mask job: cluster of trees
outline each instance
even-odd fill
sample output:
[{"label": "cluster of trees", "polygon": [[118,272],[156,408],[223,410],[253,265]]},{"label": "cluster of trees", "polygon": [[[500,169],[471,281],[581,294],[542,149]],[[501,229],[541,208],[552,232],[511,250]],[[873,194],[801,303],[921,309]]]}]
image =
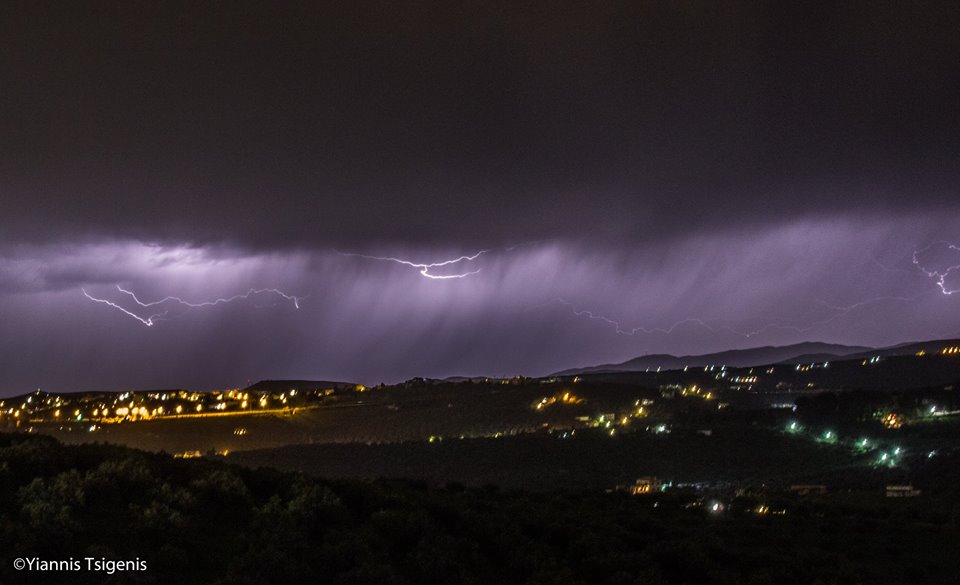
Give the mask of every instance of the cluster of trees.
[{"label": "cluster of trees", "polygon": [[326,477],[403,477],[423,479],[439,485],[454,481],[476,486],[488,484],[524,490],[551,491],[559,488],[600,491],[634,481],[638,476],[654,475],[671,482],[718,482],[791,484],[810,474],[863,464],[866,458],[846,448],[798,440],[777,430],[745,425],[709,426],[710,436],[696,432],[704,427],[671,426],[671,432],[658,434],[647,430],[643,419],[611,436],[606,428],[580,430],[564,439],[562,432],[525,434],[510,437],[465,439],[449,438],[434,443],[422,442],[370,445],[356,443],[296,445],[230,454],[231,460],[251,466],[268,466]]},{"label": "cluster of trees", "polygon": [[[894,516],[848,512],[825,515],[815,507],[780,517],[716,513],[704,508],[687,508],[667,496],[633,497],[618,493],[528,493],[449,485],[442,489],[404,481],[326,481],[265,469],[247,469],[209,460],[184,460],[107,445],[65,446],[47,437],[0,434],[0,547],[6,554],[0,566],[0,582],[58,583],[351,584],[563,583],[618,584],[766,584],[947,583],[955,580],[955,551],[960,549],[956,517],[910,522]],[[146,560],[148,570],[113,574],[16,573],[11,564],[16,556],[56,560],[87,556]]]},{"label": "cluster of trees", "polygon": [[827,392],[796,398],[797,414],[806,421],[837,424],[873,422],[879,426],[879,416],[888,412],[895,412],[909,418],[929,416],[931,406],[942,411],[951,411],[960,409],[960,394],[951,386],[946,389],[940,387],[901,391],[854,390],[841,392]]}]

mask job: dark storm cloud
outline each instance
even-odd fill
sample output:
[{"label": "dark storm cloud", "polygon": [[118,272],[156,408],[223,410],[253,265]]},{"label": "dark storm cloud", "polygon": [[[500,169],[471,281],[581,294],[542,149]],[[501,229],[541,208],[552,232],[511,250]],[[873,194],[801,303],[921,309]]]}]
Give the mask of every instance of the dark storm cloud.
[{"label": "dark storm cloud", "polygon": [[223,386],[272,377],[392,381],[414,376],[542,374],[576,365],[622,360],[647,352],[692,353],[813,339],[869,346],[960,334],[959,294],[960,194],[960,4],[844,3],[821,7],[783,2],[614,2],[599,3],[254,3],[2,3],[0,18],[0,390]]},{"label": "dark storm cloud", "polygon": [[750,226],[811,214],[828,215],[867,208],[956,210],[960,124],[955,96],[960,95],[960,11],[955,3],[850,3],[821,7],[780,2],[625,2],[599,3],[339,3],[29,3],[4,3],[0,20],[0,228],[6,240],[69,240],[80,235],[205,243],[221,241],[248,247],[332,247],[377,242],[484,246],[543,238],[641,238],[722,226]]}]

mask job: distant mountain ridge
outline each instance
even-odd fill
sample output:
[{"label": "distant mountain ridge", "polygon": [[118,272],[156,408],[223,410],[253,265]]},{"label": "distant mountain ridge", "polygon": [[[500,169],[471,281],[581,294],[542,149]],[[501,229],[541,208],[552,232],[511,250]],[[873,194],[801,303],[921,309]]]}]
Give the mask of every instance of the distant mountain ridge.
[{"label": "distant mountain ridge", "polygon": [[874,348],[863,346],[851,346],[818,342],[804,342],[785,346],[766,346],[697,355],[676,356],[668,354],[652,354],[641,356],[619,363],[567,369],[553,374],[559,376],[592,373],[601,373],[631,371],[644,371],[648,369],[681,369],[688,366],[692,367],[717,366],[743,367],[786,362],[802,357],[801,361],[812,361],[805,356],[820,356],[815,361],[822,361],[876,350]]},{"label": "distant mountain ridge", "polygon": [[342,389],[355,387],[357,384],[351,382],[333,381],[309,380],[261,380],[246,388],[247,391],[267,391],[274,392],[295,389],[299,391],[306,391],[330,388]]},{"label": "distant mountain ridge", "polygon": [[783,346],[765,346],[697,355],[675,356],[668,354],[651,354],[637,357],[620,363],[581,367],[556,372],[553,376],[563,376],[596,373],[631,372],[661,369],[665,370],[710,366],[748,367],[782,363],[811,363],[844,359],[859,359],[875,356],[911,355],[920,352],[935,353],[948,346],[960,346],[960,339],[942,339],[917,342],[908,342],[881,348],[812,342],[805,342]]}]

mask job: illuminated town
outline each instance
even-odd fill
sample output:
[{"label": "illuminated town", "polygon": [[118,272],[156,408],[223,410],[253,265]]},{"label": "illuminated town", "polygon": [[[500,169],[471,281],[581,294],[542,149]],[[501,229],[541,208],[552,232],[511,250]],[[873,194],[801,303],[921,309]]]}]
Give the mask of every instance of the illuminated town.
[{"label": "illuminated town", "polygon": [[[956,345],[929,343],[921,351],[908,348],[871,356],[825,362],[730,367],[718,364],[670,370],[544,377],[479,378],[454,381],[415,379],[400,384],[371,387],[348,383],[296,381],[264,381],[248,388],[207,391],[178,390],[141,392],[58,394],[41,391],[0,401],[0,428],[55,435],[68,442],[117,441],[137,447],[170,452],[182,457],[218,455],[304,443],[350,443],[379,444],[518,437],[526,434],[568,439],[599,433],[611,439],[635,434],[712,436],[714,432],[739,423],[745,413],[762,414],[763,425],[795,439],[845,450],[866,466],[897,467],[905,456],[921,453],[930,459],[950,449],[949,444],[926,443],[908,448],[898,443],[901,434],[942,421],[960,420],[960,406],[950,385],[936,390],[936,380],[950,380],[960,356]],[[928,389],[911,395],[878,394],[857,407],[856,420],[840,420],[838,428],[803,415],[825,397],[863,397],[856,389],[865,367],[876,380],[890,380],[889,372],[908,368],[915,384]]]}]

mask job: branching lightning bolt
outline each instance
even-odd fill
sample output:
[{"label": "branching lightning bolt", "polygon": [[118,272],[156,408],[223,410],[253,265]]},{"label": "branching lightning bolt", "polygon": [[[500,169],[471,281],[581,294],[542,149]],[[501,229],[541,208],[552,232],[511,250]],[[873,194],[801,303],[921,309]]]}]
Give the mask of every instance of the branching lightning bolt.
[{"label": "branching lightning bolt", "polygon": [[579,309],[572,303],[559,297],[556,301],[569,307],[575,316],[584,316],[589,319],[601,321],[614,326],[617,334],[631,336],[641,333],[649,334],[656,333],[670,334],[678,327],[684,324],[693,323],[713,331],[715,330],[702,320],[697,318],[689,318],[681,320],[666,328],[657,328],[635,327],[628,329],[621,326],[620,322],[585,309]]},{"label": "branching lightning bolt", "polygon": [[192,308],[196,308],[216,305],[231,302],[240,299],[245,299],[255,294],[269,293],[273,293],[287,300],[292,301],[295,308],[300,309],[299,300],[304,297],[299,297],[287,294],[275,288],[265,289],[249,289],[246,293],[234,295],[230,297],[222,298],[218,298],[211,301],[204,301],[197,303],[188,302],[177,296],[168,296],[157,301],[144,303],[132,292],[124,289],[118,285],[116,286],[119,291],[128,295],[141,307],[148,307],[155,306],[170,301],[174,301],[178,303]]},{"label": "branching lightning bolt", "polygon": [[[246,293],[234,295],[229,297],[223,297],[208,301],[190,302],[176,296],[168,296],[156,301],[146,302],[140,300],[134,292],[125,289],[116,284],[118,291],[129,296],[139,307],[148,308],[172,302],[190,308],[197,308],[214,306],[242,299],[246,299],[253,295],[268,293],[272,293],[292,302],[295,308],[300,309],[299,301],[304,297],[293,296],[275,288],[257,289],[251,288]],[[118,304],[107,299],[93,297],[85,289],[81,289],[84,295],[92,301],[110,306],[150,327],[170,312],[165,311],[144,317]]]},{"label": "branching lightning bolt", "polygon": [[925,274],[928,278],[934,278],[943,295],[951,295],[960,291],[960,289],[948,289],[945,282],[950,273],[956,270],[960,270],[960,264],[951,265],[942,271],[927,269],[921,262],[918,257],[922,253],[939,244],[945,245],[950,250],[960,252],[960,246],[946,241],[941,240],[933,243],[921,249],[914,251],[912,258],[913,264]]},{"label": "branching lightning bolt", "polygon": [[97,298],[90,295],[85,289],[81,289],[82,292],[86,297],[92,301],[110,306],[139,321],[149,327],[153,326],[158,318],[167,313],[165,312],[151,315],[145,318],[138,315],[126,309],[121,306],[106,299]]},{"label": "branching lightning bolt", "polygon": [[620,335],[633,336],[640,334],[650,334],[659,333],[667,335],[671,334],[679,327],[686,324],[694,324],[713,333],[724,331],[746,338],[752,337],[772,328],[783,328],[800,330],[794,327],[780,324],[770,324],[756,330],[747,332],[741,331],[725,326],[716,327],[711,325],[704,319],[691,317],[677,321],[668,327],[654,327],[650,328],[641,326],[626,328],[618,321],[585,309],[579,309],[572,303],[559,297],[556,301],[569,307],[574,315],[587,317],[588,319],[597,320],[614,326],[616,333]]},{"label": "branching lightning bolt", "polygon": [[[561,298],[555,300],[571,309],[574,315],[602,322],[613,326],[617,334],[629,336],[654,333],[671,334],[679,327],[685,324],[695,324],[711,332],[725,331],[746,338],[754,337],[773,329],[789,330],[799,333],[805,333],[836,320],[861,307],[882,302],[912,302],[923,296],[933,294],[933,290],[909,296],[878,296],[841,306],[831,304],[824,301],[817,301],[825,308],[836,312],[828,317],[814,321],[802,326],[779,323],[771,323],[751,331],[737,330],[727,326],[712,326],[702,318],[687,318],[676,322],[668,327],[626,327],[616,320],[589,310],[577,308],[574,304]],[[921,261],[919,256],[937,244],[942,244],[949,250],[960,252],[960,246],[946,241],[940,241],[913,252],[913,264],[928,277],[935,279],[942,295],[950,295],[960,292],[960,289],[949,289],[945,279],[955,271],[960,271],[960,263],[936,270],[927,268]],[[901,271],[886,266],[873,258],[873,262],[886,271]]]},{"label": "branching lightning bolt", "polygon": [[747,337],[752,337],[773,329],[789,330],[799,333],[806,333],[817,327],[830,323],[861,307],[882,302],[911,302],[931,292],[927,291],[910,296],[882,296],[874,297],[843,306],[833,305],[821,300],[817,302],[828,309],[836,312],[833,316],[814,321],[805,326],[788,325],[777,323],[769,324],[751,332],[739,332],[727,327],[722,329]]},{"label": "branching lightning bolt", "polygon": [[344,256],[350,256],[373,260],[392,262],[420,269],[419,274],[424,277],[435,280],[460,279],[479,273],[481,269],[474,270],[456,274],[445,275],[431,274],[430,269],[448,266],[462,262],[473,261],[490,250],[481,250],[473,255],[466,255],[453,259],[431,263],[419,263],[412,261],[394,257],[384,257],[367,255],[354,253],[338,252],[337,253]]},{"label": "branching lightning bolt", "polygon": [[907,297],[891,296],[875,297],[844,306],[833,305],[820,301],[820,305],[837,312],[829,317],[815,321],[804,326],[791,325],[779,323],[771,323],[751,331],[744,331],[735,329],[728,326],[712,326],[706,320],[699,318],[688,318],[680,320],[667,327],[656,327],[650,328],[641,326],[629,328],[624,327],[621,322],[585,309],[579,309],[572,303],[560,298],[554,300],[570,308],[574,315],[600,321],[612,325],[618,335],[632,336],[640,334],[647,334],[660,333],[667,335],[672,333],[679,327],[686,324],[695,324],[713,333],[720,332],[727,332],[745,338],[751,338],[773,329],[789,330],[799,333],[805,333],[836,320],[856,309],[874,303],[891,301],[896,302],[910,302],[930,293],[926,292]]}]

